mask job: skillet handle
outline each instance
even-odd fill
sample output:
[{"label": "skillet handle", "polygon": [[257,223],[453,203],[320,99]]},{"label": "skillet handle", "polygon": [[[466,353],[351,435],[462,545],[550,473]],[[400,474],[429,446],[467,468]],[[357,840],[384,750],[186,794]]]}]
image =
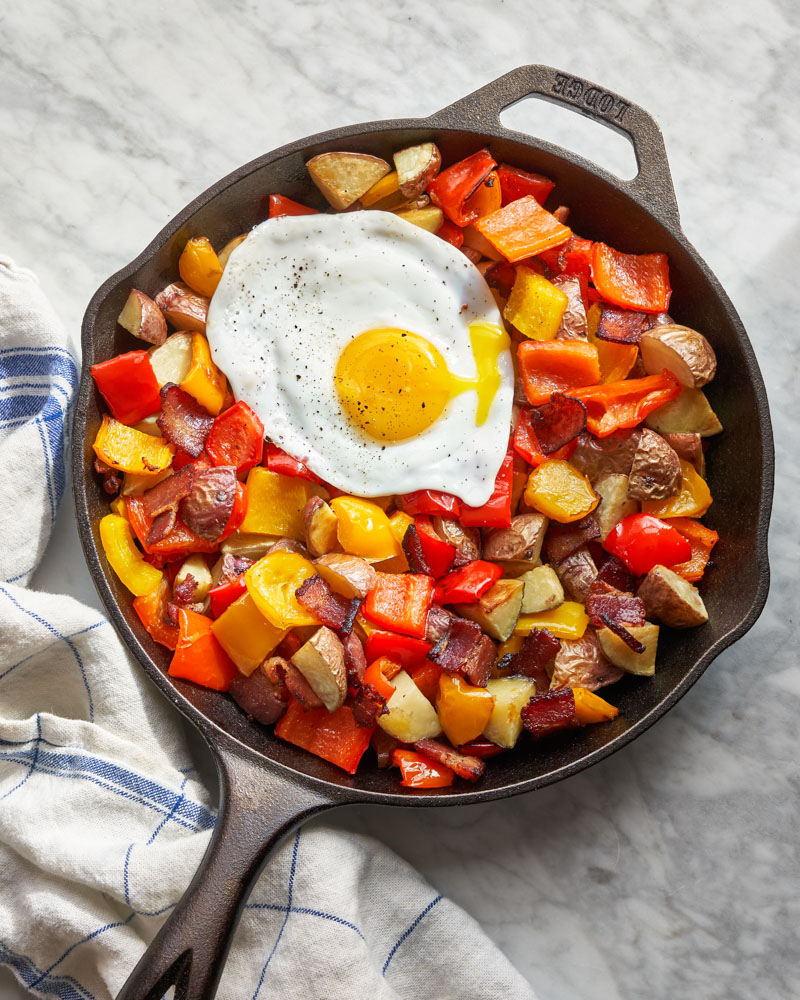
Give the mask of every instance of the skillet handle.
[{"label": "skillet handle", "polygon": [[171,984],[175,986],[175,1000],[210,1000],[214,997],[241,910],[263,865],[285,835],[313,815],[337,804],[306,784],[284,777],[277,769],[252,763],[232,740],[214,748],[220,784],[220,808],[212,839],[189,887],[119,992],[116,1000],[161,1000]]},{"label": "skillet handle", "polygon": [[667,223],[674,226],[680,225],[678,208],[661,131],[652,116],[642,108],[612,92],[583,79],[541,64],[532,64],[517,68],[438,112],[425,121],[437,127],[463,127],[465,119],[472,125],[483,126],[496,133],[500,114],[509,107],[531,96],[538,96],[550,102],[565,106],[627,136],[631,140],[639,170],[634,179],[616,182]]}]

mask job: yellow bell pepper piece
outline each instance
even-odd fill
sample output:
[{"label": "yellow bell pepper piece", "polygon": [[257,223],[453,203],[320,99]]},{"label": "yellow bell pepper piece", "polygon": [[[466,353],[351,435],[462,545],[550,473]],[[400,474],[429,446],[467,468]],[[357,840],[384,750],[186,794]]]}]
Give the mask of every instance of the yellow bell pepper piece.
[{"label": "yellow bell pepper piece", "polygon": [[222,408],[227,392],[227,382],[225,376],[212,361],[208,342],[203,334],[195,332],[192,336],[192,359],[188,374],[181,384],[182,388],[192,396],[213,415],[218,415]]},{"label": "yellow bell pepper piece", "polygon": [[376,570],[385,573],[401,573],[409,571],[409,566],[404,552],[402,548],[402,541],[406,531],[414,519],[403,511],[395,511],[389,518],[389,526],[393,536],[398,545],[398,554],[388,559],[374,564]]},{"label": "yellow bell pepper piece", "polygon": [[470,685],[460,677],[442,674],[439,681],[439,689],[436,701],[436,707],[442,729],[453,746],[459,746],[479,736],[483,731],[491,716],[494,705],[494,697],[487,689]]},{"label": "yellow bell pepper piece", "polygon": [[575,705],[575,714],[578,722],[583,725],[605,721],[615,718],[618,714],[619,709],[587,689],[580,687],[572,687]]},{"label": "yellow bell pepper piece", "polygon": [[712,502],[712,498],[708,485],[690,462],[681,459],[682,479],[681,488],[679,493],[664,500],[655,500],[643,501],[641,506],[642,512],[661,518],[682,517],[699,517],[706,513]]},{"label": "yellow bell pepper piece", "polygon": [[115,514],[109,514],[101,519],[99,526],[100,540],[109,563],[120,581],[136,596],[143,596],[149,594],[159,586],[163,576],[162,572],[143,560],[142,554],[134,542],[130,525],[127,519]]},{"label": "yellow bell pepper piece", "polygon": [[284,551],[276,551],[266,555],[247,570],[245,581],[247,589],[257,608],[270,624],[279,629],[290,629],[295,626],[318,625],[319,621],[296,600],[295,592],[305,581],[316,573],[315,567],[300,554]]},{"label": "yellow bell pepper piece", "polygon": [[528,267],[520,266],[517,270],[514,284],[503,312],[504,317],[521,333],[528,338],[542,341],[553,339],[558,330],[568,303],[568,298],[566,294],[546,279]]},{"label": "yellow bell pepper piece", "polygon": [[220,262],[209,240],[205,237],[199,237],[188,240],[179,259],[178,266],[181,279],[195,291],[204,296],[209,297],[213,296],[223,272]]},{"label": "yellow bell pepper piece", "polygon": [[[360,201],[363,208],[367,208],[375,206],[386,199],[392,198],[391,208],[398,208],[409,200],[399,192],[399,181],[397,171],[393,171],[380,178],[366,193],[361,196]],[[382,204],[379,208],[385,208]]]},{"label": "yellow bell pepper piece", "polygon": [[330,504],[338,519],[337,535],[344,552],[364,558],[378,560],[387,559],[398,554],[400,547],[392,531],[389,519],[384,511],[376,504],[368,500],[350,496],[339,496],[331,500]]},{"label": "yellow bell pepper piece", "polygon": [[533,614],[520,615],[514,630],[516,634],[527,635],[535,628],[545,628],[558,638],[571,639],[578,639],[582,637],[589,623],[589,618],[582,604],[575,602],[564,602],[557,608],[550,611]]},{"label": "yellow bell pepper piece", "polygon": [[118,495],[109,505],[113,514],[124,517],[127,521],[127,509],[124,498]]},{"label": "yellow bell pepper piece", "polygon": [[588,339],[598,350],[598,360],[601,376],[601,384],[624,380],[629,374],[637,360],[638,352],[638,346],[615,343],[598,338],[596,334],[601,314],[601,308],[599,303],[594,303],[587,312],[587,329]]},{"label": "yellow bell pepper piece", "polygon": [[120,471],[152,476],[158,475],[171,465],[174,451],[173,447],[162,438],[143,433],[117,421],[105,413],[93,445],[97,457],[111,467]]},{"label": "yellow bell pepper piece", "polygon": [[599,502],[599,498],[592,488],[590,481],[567,461],[552,459],[543,462],[530,474],[524,493],[524,498],[526,503],[548,517],[561,523],[567,523],[580,520],[596,508]]},{"label": "yellow bell pepper piece", "polygon": [[245,593],[225,610],[213,623],[211,627],[215,637],[242,674],[249,676],[276,647],[288,633],[288,629],[278,628],[268,621],[259,610],[250,593]]},{"label": "yellow bell pepper piece", "polygon": [[292,538],[298,540],[304,540],[303,508],[314,492],[314,485],[306,480],[273,472],[261,467],[255,467],[249,472],[247,480],[248,509],[239,530],[244,534],[251,533]]}]

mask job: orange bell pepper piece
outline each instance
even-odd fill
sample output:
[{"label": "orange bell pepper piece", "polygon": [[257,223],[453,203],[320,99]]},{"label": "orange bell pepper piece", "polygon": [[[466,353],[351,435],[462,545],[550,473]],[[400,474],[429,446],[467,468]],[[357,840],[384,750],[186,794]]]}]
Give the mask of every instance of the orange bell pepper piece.
[{"label": "orange bell pepper piece", "polygon": [[179,258],[178,267],[181,278],[192,289],[202,295],[209,298],[213,296],[223,272],[220,262],[209,240],[205,237],[196,237],[188,240]]},{"label": "orange bell pepper piece", "polygon": [[619,712],[618,708],[592,692],[582,687],[572,687],[575,705],[575,716],[579,724],[583,725],[605,721],[615,718]]},{"label": "orange bell pepper piece", "polygon": [[351,709],[345,705],[331,713],[325,709],[305,710],[294,698],[290,698],[288,708],[275,727],[275,733],[278,737],[330,762],[351,774],[355,774],[361,757],[369,745],[375,726],[358,727]]},{"label": "orange bell pepper piece", "polygon": [[477,189],[464,204],[463,208],[464,214],[480,218],[496,211],[501,207],[502,197],[497,171],[491,171]]},{"label": "orange bell pepper piece", "polygon": [[661,518],[686,517],[700,517],[707,511],[712,501],[710,490],[706,482],[699,474],[692,464],[681,458],[682,479],[680,493],[662,500],[642,501],[642,512]]},{"label": "orange bell pepper piece", "polygon": [[172,462],[174,447],[166,442],[163,438],[153,436],[126,425],[104,414],[93,445],[97,457],[111,467],[120,471],[153,476],[166,470]]},{"label": "orange bell pepper piece", "polygon": [[167,616],[167,600],[168,588],[167,581],[162,579],[160,585],[150,593],[136,597],[133,602],[133,607],[147,631],[155,641],[174,651],[177,645],[179,634],[179,630],[177,626],[171,624]]},{"label": "orange bell pepper piece", "polygon": [[180,386],[192,396],[213,415],[218,415],[223,408],[227,395],[227,381],[225,376],[212,360],[208,341],[203,334],[196,332],[192,334],[192,359],[190,369]]},{"label": "orange bell pepper piece", "polygon": [[606,437],[620,429],[635,427],[651,412],[677,396],[681,388],[680,384],[672,374],[665,370],[661,374],[609,383],[593,387],[579,388],[568,393],[583,402],[587,409],[587,428],[598,437]]},{"label": "orange bell pepper piece", "polygon": [[454,772],[445,765],[433,761],[413,751],[397,749],[392,752],[392,765],[400,768],[402,776],[401,786],[415,788],[433,788],[446,787],[453,784]]},{"label": "orange bell pepper piece", "polygon": [[[381,657],[370,663],[366,670],[362,681],[362,685],[371,685],[387,702],[395,692],[395,687],[387,678],[387,673],[395,675],[400,667],[387,657]],[[388,669],[384,673],[384,667]]]},{"label": "orange bell pepper piece", "polygon": [[374,623],[388,630],[421,638],[425,635],[427,614],[433,598],[434,582],[431,577],[417,574],[394,574],[378,573],[378,583],[368,594],[362,606],[363,614]]},{"label": "orange bell pepper piece", "polygon": [[671,569],[688,581],[697,582],[702,578],[710,558],[711,552],[719,539],[718,533],[695,520],[685,517],[669,518],[668,523],[689,540],[692,550],[691,558],[683,563],[672,566]]},{"label": "orange bell pepper piece", "polygon": [[538,341],[528,340],[518,346],[519,371],[524,391],[530,403],[535,406],[548,402],[553,392],[563,392],[567,394],[577,396],[576,390],[581,387],[597,385],[600,378],[597,348],[591,344],[578,340],[560,340]]},{"label": "orange bell pepper piece", "polygon": [[571,235],[571,230],[542,207],[533,195],[527,195],[476,221],[475,227],[508,261],[515,262],[542,252],[565,242]]},{"label": "orange bell pepper piece", "polygon": [[639,255],[622,253],[605,244],[597,242],[592,247],[592,278],[595,288],[605,300],[621,307],[648,312],[663,312],[667,310],[671,294],[669,275],[668,256],[663,253],[643,254]]},{"label": "orange bell pepper piece", "polygon": [[407,668],[408,673],[418,688],[428,700],[434,703],[439,689],[439,681],[443,671],[441,667],[429,659],[425,659],[420,664]]},{"label": "orange bell pepper piece", "polygon": [[494,705],[494,696],[485,688],[473,686],[458,676],[452,676],[443,673],[440,679],[436,708],[442,728],[451,744],[459,746],[481,735],[492,713]]},{"label": "orange bell pepper piece", "polygon": [[233,678],[237,672],[237,668],[225,652],[212,632],[212,620],[189,609],[181,608],[178,613],[179,621],[179,636],[175,652],[168,671],[170,676],[184,678],[200,685],[220,691],[227,691]]}]

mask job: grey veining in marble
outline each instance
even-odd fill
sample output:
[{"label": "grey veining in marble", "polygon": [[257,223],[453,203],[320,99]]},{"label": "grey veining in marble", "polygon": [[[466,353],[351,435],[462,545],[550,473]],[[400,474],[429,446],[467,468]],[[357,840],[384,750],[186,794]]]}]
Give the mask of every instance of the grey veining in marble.
[{"label": "grey veining in marble", "polygon": [[[379,836],[419,867],[434,884],[474,915],[547,1000],[631,1000],[672,997],[781,1000],[800,996],[800,885],[798,735],[800,679],[797,597],[800,409],[797,274],[800,263],[800,115],[800,9],[794,0],[735,0],[725,3],[562,0],[557,4],[491,0],[280,2],[185,0],[110,5],[98,0],[28,0],[0,11],[0,248],[36,272],[75,334],[89,296],[103,279],[134,256],[189,199],[236,166],[287,140],[352,121],[428,114],[519,64],[542,61],[599,82],[649,109],[664,131],[685,232],[725,286],[748,329],[763,368],[775,420],[778,472],[771,547],[774,588],[757,628],[719,659],[675,710],[634,744],[590,771],[528,797],[457,811],[352,810],[332,820]],[[529,101],[508,113],[507,120],[624,169],[630,158],[602,131]],[[35,585],[96,601],[80,556],[70,508],[66,505]],[[4,995],[13,989],[3,972]]]}]

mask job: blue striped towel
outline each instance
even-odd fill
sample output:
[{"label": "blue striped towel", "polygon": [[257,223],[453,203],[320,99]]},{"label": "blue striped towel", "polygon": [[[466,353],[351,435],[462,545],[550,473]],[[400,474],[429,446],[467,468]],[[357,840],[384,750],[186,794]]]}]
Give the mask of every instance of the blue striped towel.
[{"label": "blue striped towel", "polygon": [[[190,880],[207,845],[216,818],[208,791],[199,779],[176,714],[135,668],[108,622],[70,596],[46,594],[25,587],[47,544],[64,491],[68,425],[78,372],[76,352],[32,275],[0,257],[0,642],[0,958],[34,996],[95,1000],[114,996]],[[282,847],[264,871],[244,912],[218,993],[219,998],[353,1000],[363,998],[532,998],[530,988],[469,916],[443,898],[410,867],[379,842],[313,822]]]}]

